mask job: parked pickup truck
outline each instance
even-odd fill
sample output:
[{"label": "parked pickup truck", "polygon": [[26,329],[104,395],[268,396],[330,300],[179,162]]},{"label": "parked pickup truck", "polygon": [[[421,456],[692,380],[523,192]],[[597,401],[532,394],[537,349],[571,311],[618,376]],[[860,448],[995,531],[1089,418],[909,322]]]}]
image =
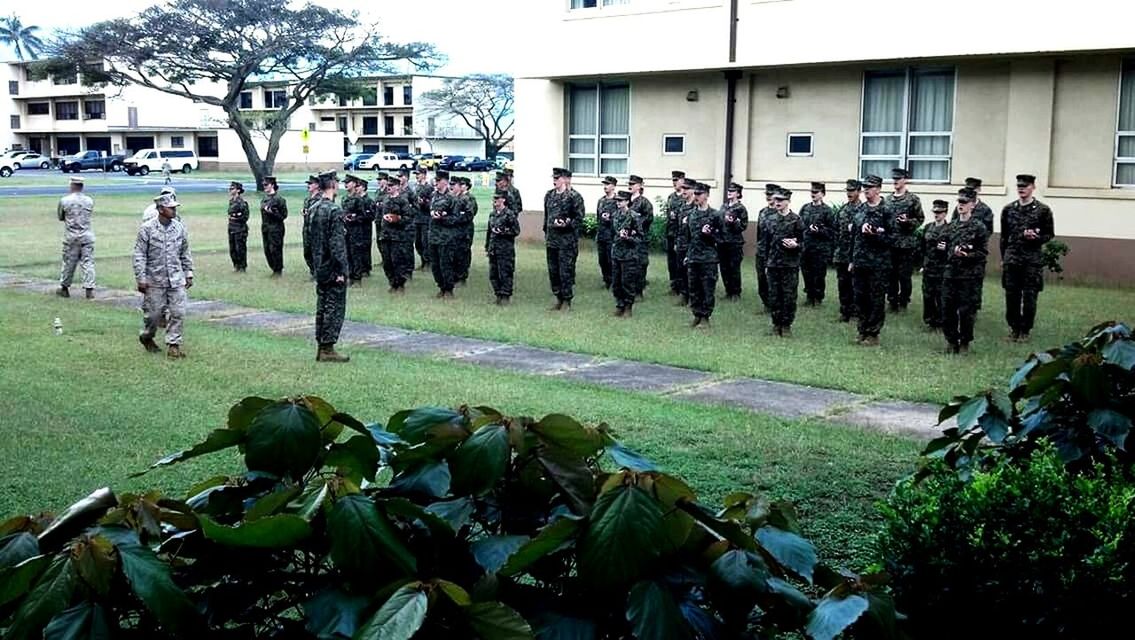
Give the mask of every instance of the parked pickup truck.
[{"label": "parked pickup truck", "polygon": [[125,159],[124,155],[101,155],[100,151],[89,150],[61,158],[58,165],[63,173],[73,172],[77,173],[84,170],[97,169],[104,171],[122,171]]}]

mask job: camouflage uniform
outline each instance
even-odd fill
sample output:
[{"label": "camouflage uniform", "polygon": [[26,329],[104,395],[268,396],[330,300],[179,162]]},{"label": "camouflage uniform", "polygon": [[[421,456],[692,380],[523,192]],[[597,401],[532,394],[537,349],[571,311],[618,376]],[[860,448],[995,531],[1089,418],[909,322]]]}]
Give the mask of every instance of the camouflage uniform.
[{"label": "camouflage uniform", "polygon": [[510,180],[507,190],[508,195],[505,201],[505,206],[516,214],[518,218],[523,211],[523,205],[521,196],[519,191],[516,187],[512,185]]},{"label": "camouflage uniform", "polygon": [[[373,255],[370,249],[370,243],[373,237],[373,232],[371,227],[368,223],[362,231],[362,237],[360,240],[360,247],[365,243],[366,248],[362,253],[363,258],[362,263],[362,273],[363,277],[369,277],[373,270]],[[366,218],[371,221],[376,221],[379,213],[375,199],[369,195],[364,193],[360,198],[362,205],[362,209]],[[378,225],[376,224],[374,229],[378,231]]]},{"label": "camouflage uniform", "polygon": [[[866,202],[861,203],[853,221],[851,258],[853,266],[853,281],[855,297],[855,305],[858,315],[858,334],[864,338],[877,338],[885,322],[886,299],[893,259],[891,250],[895,234],[894,217],[885,202],[881,201],[875,207]],[[874,229],[882,228],[873,235],[866,234],[861,229],[866,222]]]},{"label": "camouflage uniform", "polygon": [[[561,193],[553,189],[548,191],[545,196],[545,211],[544,228],[546,240],[546,260],[551,290],[558,301],[570,303],[574,295],[573,291],[578,253],[579,230],[583,223],[585,210],[581,196],[574,189],[570,188]],[[562,226],[555,225],[558,220]]]},{"label": "camouflage uniform", "polygon": [[447,191],[443,193],[435,188],[430,203],[430,211],[442,214],[437,218],[431,217],[429,232],[429,241],[431,256],[430,262],[434,279],[440,294],[451,294],[455,284],[455,266],[454,262],[459,220],[455,209],[456,205],[454,197]]},{"label": "camouflage uniform", "polygon": [[596,245],[598,257],[598,262],[605,287],[610,290],[612,284],[612,266],[611,249],[615,234],[613,226],[613,217],[618,208],[616,197],[608,197],[604,195],[599,198],[596,209],[597,224],[596,237]]},{"label": "camouflage uniform", "polygon": [[[686,260],[689,247],[689,236],[685,231],[689,216],[695,207],[692,203],[682,199],[677,206],[675,219],[678,226],[678,230],[673,242],[675,257],[677,264],[677,276],[679,280],[677,291],[684,303],[688,304],[689,286],[689,275],[688,264]],[[649,238],[643,241],[648,242]]]},{"label": "camouflage uniform", "polygon": [[632,199],[628,208],[639,216],[642,225],[645,241],[638,244],[637,249],[641,266],[640,277],[636,289],[636,296],[642,296],[646,285],[649,262],[651,229],[654,219],[653,205],[645,195],[641,195]]},{"label": "camouflage uniform", "polygon": [[234,269],[241,271],[245,271],[247,267],[247,251],[248,223],[250,216],[248,204],[239,194],[236,198],[230,200],[227,212],[228,218],[228,230],[229,252]]},{"label": "camouflage uniform", "polygon": [[490,271],[489,276],[494,295],[500,298],[509,298],[513,295],[515,266],[515,239],[520,233],[518,213],[508,208],[506,198],[502,208],[491,211],[486,232],[485,250],[489,260]]},{"label": "camouflage uniform", "polygon": [[[884,201],[896,226],[892,248],[892,265],[887,295],[892,310],[905,309],[910,303],[912,292],[912,277],[914,266],[914,253],[917,247],[917,240],[913,233],[924,223],[925,217],[919,198],[915,194],[907,192],[903,196],[887,195]],[[907,218],[905,221],[898,220],[899,216],[905,214]]]},{"label": "camouflage uniform", "polygon": [[182,341],[182,331],[187,299],[186,286],[188,280],[193,278],[193,264],[187,232],[180,220],[172,219],[166,224],[159,218],[143,224],[138,232],[133,253],[133,270],[136,281],[147,286],[144,296],[143,308],[146,313],[140,337],[145,340],[152,340],[161,321],[164,310],[168,310],[165,339],[166,345],[180,345]]},{"label": "camouflage uniform", "polygon": [[357,195],[347,195],[342,200],[341,208],[343,212],[346,237],[350,282],[355,283],[360,282],[366,273],[368,265],[371,261],[371,226],[375,221],[375,212],[368,205],[367,199]]},{"label": "camouflage uniform", "polygon": [[849,269],[854,228],[854,219],[859,207],[859,203],[845,203],[836,210],[835,216],[837,229],[833,257],[833,262],[837,277],[837,287],[840,307],[839,311],[841,321],[845,321],[857,315],[855,304],[852,274]]},{"label": "camouflage uniform", "polygon": [[345,315],[347,292],[347,279],[350,269],[348,256],[346,230],[341,206],[332,200],[321,197],[315,204],[311,215],[310,234],[316,285],[316,297],[315,337],[320,347],[331,346],[338,342]]},{"label": "camouflage uniform", "polygon": [[62,247],[62,264],[60,278],[60,286],[65,289],[70,286],[77,265],[81,269],[84,289],[90,291],[95,288],[95,271],[93,255],[95,240],[92,224],[94,202],[92,198],[84,193],[77,192],[68,194],[60,199],[57,209],[58,218],[65,226]]},{"label": "camouflage uniform", "polygon": [[[762,240],[765,246],[766,268],[771,319],[774,328],[783,329],[791,327],[796,315],[801,260],[804,249],[805,226],[802,217],[793,211],[782,214],[778,213],[767,219],[763,231]],[[788,248],[783,245],[785,239],[794,239],[799,244],[794,248]]]},{"label": "camouflage uniform", "polygon": [[[991,208],[984,202],[979,199],[975,206],[971,217],[981,222],[986,228],[991,238],[994,231],[994,214]],[[984,286],[979,289],[979,296],[977,309],[980,310],[982,305]],[[956,222],[959,218],[959,214],[956,206],[951,217],[951,222]]]},{"label": "camouflage uniform", "polygon": [[274,274],[280,274],[284,267],[284,259],[283,255],[285,232],[285,223],[288,213],[286,200],[277,193],[269,196],[265,196],[261,203],[262,225],[262,235],[266,260],[267,264]]},{"label": "camouflage uniform", "polygon": [[424,184],[415,183],[411,185],[409,196],[412,204],[416,207],[417,213],[415,221],[415,247],[421,262],[421,269],[429,268],[430,262],[429,235],[430,213],[430,204],[433,194],[433,185],[428,182]]},{"label": "camouflage uniform", "polygon": [[[833,209],[825,203],[817,205],[810,202],[802,207],[799,214],[804,226],[803,249],[801,256],[801,269],[806,297],[809,303],[818,304],[822,302],[826,293],[826,275],[835,249],[836,221]],[[812,225],[817,227],[817,231],[809,230]]]},{"label": "camouflage uniform", "polygon": [[[741,265],[743,261],[744,244],[745,240],[743,234],[748,224],[748,214],[745,205],[739,200],[734,203],[724,205],[721,211],[723,222],[723,235],[718,247],[721,277],[723,282],[727,298],[741,296],[742,290]],[[731,216],[733,221],[724,220],[726,216]]]},{"label": "camouflage uniform", "polygon": [[[943,320],[942,313],[942,297],[949,244],[950,223],[930,222],[921,229],[920,235],[922,266],[923,322],[926,326],[932,328],[941,328]],[[945,248],[938,248],[940,243],[947,243]]]},{"label": "camouflage uniform", "polygon": [[723,218],[718,211],[710,207],[703,210],[693,205],[688,212],[686,222],[681,232],[685,234],[687,248],[685,262],[687,266],[689,306],[695,318],[706,320],[710,318],[715,308],[715,295],[718,273],[718,260],[717,245],[723,233]]},{"label": "camouflage uniform", "polygon": [[[400,194],[386,198],[383,211],[379,212],[378,220],[381,226],[378,241],[383,261],[382,266],[389,285],[393,290],[401,289],[407,281],[407,274],[414,269],[414,247],[416,211],[405,193]],[[396,216],[393,221],[385,220],[386,215]]]},{"label": "camouflage uniform", "polygon": [[[1052,210],[1045,204],[1035,199],[1025,206],[1018,200],[1008,204],[1002,209],[1001,222],[1000,251],[1003,263],[1002,280],[1006,302],[1006,321],[1013,333],[1024,336],[1031,332],[1035,319],[1038,295],[1044,289],[1042,247],[1054,237],[1054,223]],[[1030,240],[1023,235],[1026,229],[1038,230],[1038,238]]]},{"label": "camouflage uniform", "polygon": [[472,262],[472,246],[474,242],[475,230],[475,218],[478,212],[478,203],[475,197],[470,193],[466,193],[461,196],[460,202],[461,212],[461,236],[457,261],[456,281],[463,284],[467,281]]},{"label": "camouflage uniform", "polygon": [[302,215],[303,219],[302,234],[304,259],[310,275],[314,276],[314,269],[312,259],[312,252],[310,240],[310,221],[314,207],[323,198],[319,193],[306,195],[303,204]]},{"label": "camouflage uniform", "polygon": [[[984,222],[975,218],[963,222],[959,217],[959,221],[949,224],[947,259],[945,268],[942,301],[943,332],[948,342],[953,346],[967,346],[973,339],[974,323],[986,266],[989,234]],[[954,251],[959,248],[966,252],[967,256],[957,256]]]},{"label": "camouflage uniform", "polygon": [[[637,245],[645,241],[640,219],[628,209],[624,210],[617,209],[613,215],[612,225],[614,237],[611,250],[612,268],[612,293],[615,299],[617,309],[623,311],[632,309],[635,302],[635,287],[639,279],[640,262]],[[626,237],[622,237],[621,232],[626,230]]]},{"label": "camouflage uniform", "polygon": [[671,292],[685,296],[687,288],[687,281],[685,266],[682,258],[678,253],[676,245],[680,227],[680,214],[686,203],[684,197],[676,192],[669,194],[666,204],[665,236],[666,240],[667,266]]},{"label": "camouflage uniform", "polygon": [[756,239],[755,259],[757,275],[757,286],[759,299],[766,310],[771,309],[769,294],[766,267],[766,257],[764,244],[761,237],[765,233],[764,226],[771,217],[777,215],[775,210],[771,207],[765,207],[759,211],[756,222]]}]

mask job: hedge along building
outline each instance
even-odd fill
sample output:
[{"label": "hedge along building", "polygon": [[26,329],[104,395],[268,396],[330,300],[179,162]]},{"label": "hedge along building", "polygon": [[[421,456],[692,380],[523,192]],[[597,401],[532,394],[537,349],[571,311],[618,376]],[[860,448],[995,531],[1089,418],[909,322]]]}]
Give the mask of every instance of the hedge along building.
[{"label": "hedge along building", "polygon": [[843,180],[872,173],[888,178],[891,167],[906,166],[915,174],[911,189],[925,201],[953,196],[969,175],[984,178],[983,199],[997,211],[1015,196],[1015,174],[1036,174],[1037,196],[1054,208],[1058,236],[1072,247],[1065,264],[1071,276],[1130,282],[1135,276],[1135,31],[1135,5],[1104,0],[1052,1],[911,0],[554,0],[524,4],[526,32],[546,55],[521,57],[517,74],[517,184],[528,202],[539,203],[552,166],[570,167],[590,209],[600,193],[602,175],[643,175],[651,198],[668,193],[671,169],[681,169],[715,187],[710,201],[723,199],[723,185],[732,180],[744,184],[751,213],[763,206],[762,185],[773,181],[796,191],[795,208],[804,205],[810,180],[827,182],[829,203],[843,201]]}]

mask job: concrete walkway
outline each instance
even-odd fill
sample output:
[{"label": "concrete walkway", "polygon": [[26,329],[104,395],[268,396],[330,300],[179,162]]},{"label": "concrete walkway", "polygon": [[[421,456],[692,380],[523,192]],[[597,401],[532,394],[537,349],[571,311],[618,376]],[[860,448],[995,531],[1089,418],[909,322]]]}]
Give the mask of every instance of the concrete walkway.
[{"label": "concrete walkway", "polygon": [[[413,356],[434,357],[530,375],[539,375],[706,404],[727,406],[785,418],[826,420],[835,425],[851,425],[928,440],[937,434],[938,405],[873,399],[854,393],[758,379],[730,377],[692,369],[609,358],[356,322],[345,322],[339,343],[349,355],[351,349],[366,348]],[[281,336],[312,337],[314,332],[314,316],[245,307],[221,301],[194,299],[188,304],[188,314],[209,323],[241,329],[266,331]],[[58,285],[53,281],[0,272],[0,287],[53,295]],[[141,303],[141,295],[127,290],[98,289],[95,303],[137,310]],[[80,287],[73,287],[73,304],[87,304]]]}]

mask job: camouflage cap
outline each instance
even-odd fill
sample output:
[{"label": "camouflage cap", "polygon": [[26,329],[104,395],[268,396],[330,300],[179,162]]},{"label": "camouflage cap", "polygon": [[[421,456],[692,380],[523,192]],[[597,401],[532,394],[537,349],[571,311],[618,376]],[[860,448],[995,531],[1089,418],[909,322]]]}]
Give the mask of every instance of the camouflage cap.
[{"label": "camouflage cap", "polygon": [[319,183],[319,179],[317,175],[309,175],[309,176],[305,181],[306,184],[317,184]]},{"label": "camouflage cap", "polygon": [[766,195],[771,195],[775,193],[781,189],[779,185],[772,183],[766,183],[765,187],[765,191]]},{"label": "camouflage cap", "polygon": [[1036,180],[1036,176],[1029,174],[1020,174],[1016,176],[1016,179],[1018,187],[1031,185],[1035,185]]},{"label": "camouflage cap", "polygon": [[507,180],[509,176],[503,171],[497,171],[495,175],[495,181]]},{"label": "camouflage cap", "polygon": [[176,191],[173,186],[166,185],[161,188],[159,192],[161,194],[172,194],[176,195]]},{"label": "camouflage cap", "polygon": [[157,206],[161,208],[175,208],[181,206],[181,203],[177,201],[177,199],[171,195],[167,194],[159,197],[156,201]]},{"label": "camouflage cap", "polygon": [[892,180],[907,179],[911,178],[911,174],[910,171],[902,167],[896,167],[892,169]]},{"label": "camouflage cap", "polygon": [[853,191],[857,191],[861,189],[863,185],[858,179],[846,179],[846,185],[845,190],[850,192]]},{"label": "camouflage cap", "polygon": [[674,170],[671,172],[672,180],[676,180],[681,179],[686,177],[686,172],[679,170]]},{"label": "camouflage cap", "polygon": [[792,195],[791,190],[782,188],[774,194],[772,194],[772,198],[776,200],[790,200]]},{"label": "camouflage cap", "polygon": [[351,174],[345,174],[344,179],[343,177],[343,182],[348,185],[352,183],[359,182],[360,180],[359,178]]},{"label": "camouflage cap", "polygon": [[420,174],[428,174],[428,169],[424,166],[419,166],[415,169],[415,173]]},{"label": "camouflage cap", "polygon": [[442,170],[440,169],[436,171],[435,176],[437,180],[444,180],[448,181],[450,176],[449,172],[446,170]]},{"label": "camouflage cap", "polygon": [[867,175],[862,181],[863,188],[881,187],[883,182],[882,178],[878,176],[874,175]]},{"label": "camouflage cap", "polygon": [[81,177],[72,177],[70,180],[70,184],[74,184],[83,185],[85,180]]},{"label": "camouflage cap", "polygon": [[958,191],[958,203],[967,203],[976,200],[977,196],[977,192],[973,189],[969,187],[964,187]]},{"label": "camouflage cap", "polygon": [[377,173],[377,179],[382,180],[388,180],[390,176],[387,172],[383,172],[381,171]]},{"label": "camouflage cap", "polygon": [[511,179],[512,178],[514,177],[514,170],[510,168],[505,168],[503,171],[504,174]]},{"label": "camouflage cap", "polygon": [[318,176],[320,188],[326,189],[331,187],[338,179],[337,172],[333,171],[321,173]]},{"label": "camouflage cap", "polygon": [[694,194],[705,194],[709,193],[710,188],[707,184],[700,182],[696,182],[693,187]]},{"label": "camouflage cap", "polygon": [[615,196],[617,201],[629,201],[633,195],[629,191],[618,191]]},{"label": "camouflage cap", "polygon": [[407,167],[400,167],[398,171],[398,175],[401,176],[409,176],[410,174],[410,169]]},{"label": "camouflage cap", "polygon": [[975,189],[981,189],[983,182],[981,178],[973,177],[967,177],[964,182],[966,186]]},{"label": "camouflage cap", "polygon": [[727,187],[727,191],[739,193],[743,192],[743,186],[735,182],[731,182]]},{"label": "camouflage cap", "polygon": [[573,175],[572,171],[568,169],[565,168],[560,170],[563,177],[571,178]]},{"label": "camouflage cap", "polygon": [[628,184],[637,184],[641,185],[644,184],[643,177],[633,174],[628,177]]},{"label": "camouflage cap", "polygon": [[271,184],[274,186],[278,185],[277,177],[272,176],[266,176],[262,179],[264,184]]},{"label": "camouflage cap", "polygon": [[811,182],[811,191],[815,192],[817,191],[826,193],[826,187],[825,183],[819,182]]},{"label": "camouflage cap", "polygon": [[244,192],[244,188],[241,182],[234,181],[230,181],[230,189],[234,189],[242,193]]},{"label": "camouflage cap", "polygon": [[559,178],[563,176],[565,169],[557,167],[552,169],[552,178]]},{"label": "camouflage cap", "polygon": [[507,190],[499,189],[494,192],[493,197],[495,199],[505,199],[508,197],[509,193]]},{"label": "camouflage cap", "polygon": [[943,212],[947,211],[949,205],[946,200],[937,199],[932,201],[932,210],[935,212]]},{"label": "camouflage cap", "polygon": [[602,181],[603,185],[608,185],[608,184],[613,186],[618,184],[618,179],[613,176],[606,176]]}]

